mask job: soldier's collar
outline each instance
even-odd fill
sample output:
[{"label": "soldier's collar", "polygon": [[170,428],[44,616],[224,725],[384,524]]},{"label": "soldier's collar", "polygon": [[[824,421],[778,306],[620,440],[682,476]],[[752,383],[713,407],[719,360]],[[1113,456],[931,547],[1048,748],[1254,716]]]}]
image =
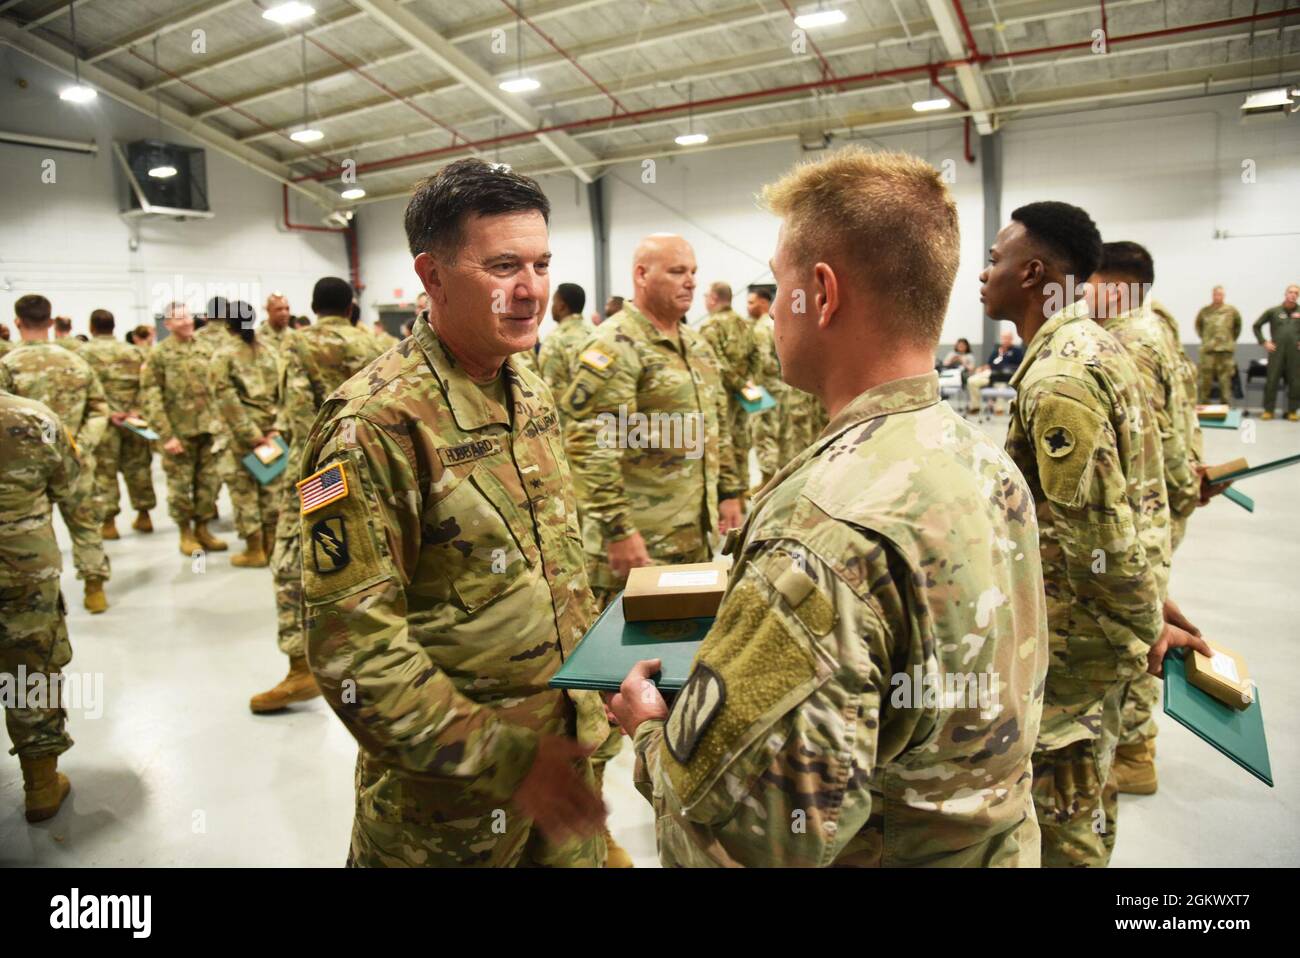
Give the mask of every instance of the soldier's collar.
[{"label": "soldier's collar", "polygon": [[1026,344],[1023,353],[1022,361],[1008,383],[1011,388],[1015,389],[1033,363],[1035,358],[1055,332],[1068,323],[1081,319],[1090,320],[1090,310],[1085,300],[1079,299],[1053,314],[1039,330],[1030,343]]},{"label": "soldier's collar", "polygon": [[[464,431],[476,430],[492,424],[510,426],[508,411],[497,402],[490,400],[459,364],[436,335],[426,317],[422,317],[414,326],[412,337],[425,356],[432,370],[444,388],[453,417],[459,427]],[[518,374],[511,367],[507,384],[507,397],[513,397]],[[508,359],[504,365],[509,366],[513,359]]]},{"label": "soldier's collar", "polygon": [[317,317],[317,325],[325,325],[352,326],[350,318],[338,315],[322,315]]},{"label": "soldier's collar", "polygon": [[[671,345],[675,345],[674,339],[659,329],[652,320],[630,303],[625,303],[623,310],[638,324],[644,329],[647,335],[652,341],[659,340]],[[679,334],[687,326],[679,320],[678,329]]]},{"label": "soldier's collar", "polygon": [[895,380],[868,389],[849,402],[829,423],[819,438],[819,445],[823,439],[833,438],[856,424],[880,417],[922,409],[936,404],[941,400],[937,372],[931,372]]}]

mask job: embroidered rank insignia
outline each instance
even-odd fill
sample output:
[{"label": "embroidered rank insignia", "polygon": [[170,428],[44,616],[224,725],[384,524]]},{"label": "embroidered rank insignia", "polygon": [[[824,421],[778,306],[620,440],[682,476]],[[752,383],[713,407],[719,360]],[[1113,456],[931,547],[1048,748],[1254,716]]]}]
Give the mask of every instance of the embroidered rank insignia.
[{"label": "embroidered rank insignia", "polygon": [[613,357],[596,348],[592,347],[582,352],[579,357],[580,363],[599,374],[605,375],[614,361]]},{"label": "embroidered rank insignia", "polygon": [[350,561],[350,554],[345,519],[340,516],[326,518],[318,521],[312,526],[311,537],[315,570],[321,574],[327,574],[339,571],[347,566]]},{"label": "embroidered rank insignia", "polygon": [[687,763],[708,726],[726,701],[726,687],[722,677],[706,665],[697,664],[675,702],[666,726],[665,742],[673,757],[683,765]]},{"label": "embroidered rank insignia", "polygon": [[327,466],[296,484],[301,506],[301,514],[306,515],[348,496],[349,490],[344,464],[340,462]]},{"label": "embroidered rank insignia", "polygon": [[1044,453],[1053,458],[1061,458],[1068,455],[1075,448],[1075,440],[1071,431],[1064,426],[1057,425],[1050,428],[1043,434],[1042,440]]}]

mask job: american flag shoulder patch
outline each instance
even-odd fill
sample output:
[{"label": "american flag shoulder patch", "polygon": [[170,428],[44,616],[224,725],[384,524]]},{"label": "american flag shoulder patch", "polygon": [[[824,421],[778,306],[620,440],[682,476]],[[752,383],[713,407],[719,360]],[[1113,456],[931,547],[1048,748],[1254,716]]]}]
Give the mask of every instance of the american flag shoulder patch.
[{"label": "american flag shoulder patch", "polygon": [[301,514],[306,515],[348,496],[349,492],[346,470],[342,461],[327,466],[297,483],[296,487],[301,504]]}]

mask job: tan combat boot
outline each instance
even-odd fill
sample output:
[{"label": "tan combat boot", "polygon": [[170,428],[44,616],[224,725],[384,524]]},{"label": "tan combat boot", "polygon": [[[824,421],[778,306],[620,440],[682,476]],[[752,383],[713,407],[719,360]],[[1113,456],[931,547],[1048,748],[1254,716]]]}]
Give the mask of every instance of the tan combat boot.
[{"label": "tan combat boot", "polygon": [[216,537],[208,528],[208,520],[195,521],[194,536],[204,550],[216,552],[228,550],[227,542]]},{"label": "tan combat boot", "polygon": [[203,551],[203,547],[199,541],[195,538],[191,523],[187,521],[179,523],[180,537],[180,553],[188,557],[193,555],[194,553]]},{"label": "tan combat boot", "polygon": [[1271,411],[1265,411],[1260,414],[1260,419],[1265,421],[1274,419],[1274,413]]},{"label": "tan combat boot", "polygon": [[288,705],[318,697],[321,693],[308,667],[305,656],[291,656],[289,671],[285,678],[277,685],[268,691],[253,696],[250,700],[250,708],[253,713],[267,713],[285,709]]},{"label": "tan combat boot", "polygon": [[1142,742],[1135,744],[1122,744],[1118,746],[1114,760],[1112,775],[1120,793],[1146,795],[1155,794],[1158,784],[1154,758],[1154,742]]},{"label": "tan combat boot", "polygon": [[67,777],[57,771],[57,755],[34,758],[19,757],[24,780],[26,820],[30,823],[37,823],[53,817],[58,811],[70,791],[70,783]]},{"label": "tan combat boot", "polygon": [[92,614],[99,614],[107,610],[108,605],[103,586],[104,579],[98,578],[86,578],[85,585],[84,608]]},{"label": "tan combat boot", "polygon": [[268,566],[269,561],[264,548],[262,531],[258,530],[245,539],[245,548],[244,552],[231,556],[231,562],[232,566],[259,568]]},{"label": "tan combat boot", "polygon": [[[603,830],[603,837],[605,841],[607,852],[605,867],[622,869],[633,868],[634,864],[628,852],[619,845],[610,832],[607,823]],[[595,768],[595,790],[597,794],[603,796],[603,783],[605,767],[605,763],[599,763]]]},{"label": "tan combat boot", "polygon": [[104,540],[118,540],[120,537],[115,525],[115,517],[106,517],[101,526],[101,538]]},{"label": "tan combat boot", "polygon": [[1286,413],[1286,420],[1294,422],[1300,419],[1300,414],[1294,411]]},{"label": "tan combat boot", "polygon": [[132,522],[132,529],[138,532],[145,533],[152,533],[154,530],[148,510],[138,510],[136,519]]}]

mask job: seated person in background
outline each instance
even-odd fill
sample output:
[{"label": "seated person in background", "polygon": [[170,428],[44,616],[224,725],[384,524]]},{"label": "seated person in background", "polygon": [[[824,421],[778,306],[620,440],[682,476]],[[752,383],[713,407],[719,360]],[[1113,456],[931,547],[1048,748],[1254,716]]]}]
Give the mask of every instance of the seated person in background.
[{"label": "seated person in background", "polygon": [[957,339],[953,349],[945,356],[941,368],[948,369],[959,367],[963,370],[963,380],[975,371],[975,362],[969,341],[965,337]]},{"label": "seated person in background", "polygon": [[999,337],[999,344],[990,355],[988,362],[968,377],[967,386],[970,401],[968,411],[971,415],[981,411],[981,390],[996,382],[1008,382],[1019,367],[1024,355],[1023,347],[1016,345],[1014,333],[1009,330],[1003,330]]}]

